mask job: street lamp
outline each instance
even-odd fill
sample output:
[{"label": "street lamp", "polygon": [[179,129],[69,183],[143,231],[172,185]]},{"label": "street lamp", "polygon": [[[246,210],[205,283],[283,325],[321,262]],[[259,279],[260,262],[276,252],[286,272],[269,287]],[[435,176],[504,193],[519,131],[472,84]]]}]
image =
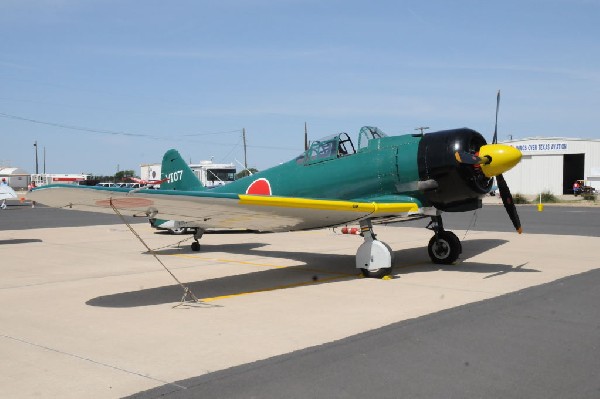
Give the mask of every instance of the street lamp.
[{"label": "street lamp", "polygon": [[38,174],[39,172],[38,155],[38,150],[37,141],[34,142],[35,152],[35,173]]}]

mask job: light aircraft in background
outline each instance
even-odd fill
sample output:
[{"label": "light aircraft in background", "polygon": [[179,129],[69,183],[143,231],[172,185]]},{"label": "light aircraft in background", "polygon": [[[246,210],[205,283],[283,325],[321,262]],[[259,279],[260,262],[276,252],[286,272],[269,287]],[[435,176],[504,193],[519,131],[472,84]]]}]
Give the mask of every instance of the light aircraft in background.
[{"label": "light aircraft in background", "polygon": [[482,199],[491,189],[495,176],[507,212],[516,230],[521,233],[521,225],[510,192],[502,174],[520,162],[521,152],[515,148],[497,143],[497,133],[490,145],[481,134],[471,129],[463,128],[432,133],[389,136],[376,127],[365,126],[361,129],[356,143],[344,132],[311,143],[308,149],[290,161],[225,185],[208,189],[203,186],[176,150],[168,150],[163,157],[161,178],[165,179],[159,190],[152,190],[54,185],[37,188],[29,196],[38,202],[52,206],[113,213],[113,205],[121,214],[139,215],[177,222],[179,226],[196,229],[192,250],[200,250],[199,240],[204,233],[222,229],[243,230],[247,232],[279,232],[318,229],[358,223],[364,240],[356,252],[356,265],[366,277],[383,277],[391,272],[393,253],[389,246],[376,238],[372,225],[430,217],[429,228],[435,232],[428,245],[428,253],[433,262],[443,264],[454,263],[463,249],[456,234],[444,229],[441,213],[471,211],[482,207]]},{"label": "light aircraft in background", "polygon": [[141,185],[150,185],[148,186],[159,185],[167,181],[166,179],[160,180],[149,180],[141,179],[134,177],[129,177],[129,179],[136,183],[138,183]]},{"label": "light aircraft in background", "polygon": [[7,199],[11,199],[16,198],[18,197],[16,193],[11,187],[6,184],[0,184],[0,198],[1,202],[0,205],[0,209],[4,210],[7,207],[6,202]]}]

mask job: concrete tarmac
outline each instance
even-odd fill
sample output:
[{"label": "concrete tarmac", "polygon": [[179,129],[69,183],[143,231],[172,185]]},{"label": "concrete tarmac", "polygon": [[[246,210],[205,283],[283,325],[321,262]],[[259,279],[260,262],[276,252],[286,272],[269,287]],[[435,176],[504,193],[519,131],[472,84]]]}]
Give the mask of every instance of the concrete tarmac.
[{"label": "concrete tarmac", "polygon": [[337,341],[178,382],[186,390],[167,385],[131,396],[132,399],[162,398],[177,399],[210,398],[259,398],[264,399],[291,398],[517,398],[541,399],[584,398],[595,399],[600,397],[600,360],[598,344],[600,340],[600,270],[594,270],[509,294],[396,323]]},{"label": "concrete tarmac", "polygon": [[[458,264],[441,267],[430,263],[426,247],[432,233],[420,227],[377,227],[376,233],[395,250],[393,280],[362,279],[354,267],[354,255],[363,238],[338,234],[330,230],[262,235],[206,235],[202,240],[202,252],[191,252],[188,237],[157,234],[146,224],[134,224],[135,229],[177,279],[187,286],[202,302],[179,305],[184,290],[122,223],[79,227],[12,229],[3,224],[0,232],[0,267],[0,352],[5,360],[0,363],[0,397],[116,398],[148,391],[145,397],[193,393],[198,381],[214,372],[312,348],[416,319],[535,287],[597,269],[597,237],[462,230],[454,230],[463,243],[463,253]],[[419,334],[439,328],[437,324],[418,324],[423,330],[416,329],[411,339],[419,341]],[[559,320],[565,334],[581,320]],[[430,362],[441,354],[433,349],[425,355]],[[337,397],[358,397],[351,392],[338,391]],[[317,384],[328,385],[328,376],[323,374]],[[508,326],[496,325],[499,334],[506,333]],[[424,360],[418,357],[414,359],[417,371]],[[455,397],[469,397],[467,390],[460,392]],[[364,369],[362,381],[368,381],[368,369]],[[541,342],[538,350],[554,342]],[[423,386],[422,396],[427,397],[427,385]],[[205,397],[219,397],[219,390]],[[353,372],[345,378],[361,378]],[[482,351],[482,346],[464,350]],[[344,373],[343,367],[329,373]],[[576,367],[576,358],[567,365]],[[598,347],[587,349],[598,354]],[[488,328],[495,322],[487,318]],[[271,376],[258,374],[267,381]],[[400,375],[406,370],[393,370]]]}]

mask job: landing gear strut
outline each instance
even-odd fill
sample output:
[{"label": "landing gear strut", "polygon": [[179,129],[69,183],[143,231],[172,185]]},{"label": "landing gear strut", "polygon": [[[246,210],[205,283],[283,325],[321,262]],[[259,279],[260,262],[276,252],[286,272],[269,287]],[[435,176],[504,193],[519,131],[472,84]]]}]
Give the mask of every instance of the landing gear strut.
[{"label": "landing gear strut", "polygon": [[462,251],[462,246],[457,236],[450,231],[444,230],[441,216],[437,215],[438,216],[432,216],[432,220],[427,227],[428,229],[433,230],[435,234],[428,243],[428,253],[432,261],[437,264],[451,264],[457,260]]},{"label": "landing gear strut", "polygon": [[199,242],[200,238],[203,236],[204,232],[204,230],[199,228],[197,228],[194,233],[194,241],[191,245],[191,250],[196,252],[201,250],[201,246]]},{"label": "landing gear strut", "polygon": [[361,232],[365,240],[358,249],[356,255],[356,267],[360,269],[363,276],[373,278],[381,278],[387,275],[391,274],[392,260],[393,253],[388,245],[376,239],[372,226],[371,220],[360,221]]}]

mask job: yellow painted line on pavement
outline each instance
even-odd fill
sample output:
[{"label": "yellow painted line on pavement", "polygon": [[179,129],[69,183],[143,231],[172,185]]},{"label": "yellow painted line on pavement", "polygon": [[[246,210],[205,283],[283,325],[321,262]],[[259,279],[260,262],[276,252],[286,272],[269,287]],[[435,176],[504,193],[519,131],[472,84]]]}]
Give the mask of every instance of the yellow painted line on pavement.
[{"label": "yellow painted line on pavement", "polygon": [[255,290],[233,294],[220,296],[206,298],[202,298],[201,301],[208,302],[224,299],[253,294],[278,290],[318,284],[322,282],[327,282],[353,277],[357,277],[354,275],[338,275],[319,279],[315,281],[311,281],[296,283],[275,286],[257,290]]},{"label": "yellow painted line on pavement", "polygon": [[357,274],[350,274],[329,272],[321,270],[308,268],[299,268],[293,265],[286,266],[236,260],[204,257],[194,255],[180,254],[174,254],[173,256],[181,257],[191,259],[197,259],[205,261],[210,261],[222,263],[231,263],[275,269],[290,269],[290,271],[301,271],[322,274],[326,274],[331,276],[297,283],[285,284],[249,291],[241,292],[233,294],[206,298],[201,298],[201,301],[208,302],[224,299],[253,294],[278,290],[318,284],[324,282],[329,282],[342,279],[357,278]]}]

